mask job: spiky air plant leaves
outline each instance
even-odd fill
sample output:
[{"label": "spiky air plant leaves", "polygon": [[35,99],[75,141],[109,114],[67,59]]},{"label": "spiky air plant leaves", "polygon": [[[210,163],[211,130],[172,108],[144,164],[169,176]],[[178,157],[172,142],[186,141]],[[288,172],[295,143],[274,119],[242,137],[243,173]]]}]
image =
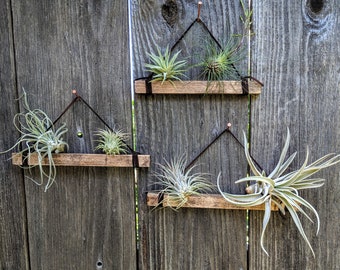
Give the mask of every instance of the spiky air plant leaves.
[{"label": "spiky air plant leaves", "polygon": [[243,11],[243,15],[240,16],[240,20],[242,21],[244,28],[244,32],[243,36],[247,35],[246,34],[251,32],[252,22],[253,10],[246,7],[246,6],[242,0],[240,0],[240,3]]},{"label": "spiky air plant leaves", "polygon": [[128,134],[125,133],[120,130],[113,130],[99,129],[96,133],[95,135],[99,137],[97,141],[98,143],[95,149],[96,150],[100,150],[104,152],[105,154],[110,155],[117,155],[127,153],[127,149],[124,140],[128,138]]},{"label": "spiky air plant leaves", "polygon": [[153,53],[147,54],[150,58],[151,63],[144,64],[146,69],[153,74],[151,81],[161,81],[163,84],[166,80],[173,84],[173,81],[177,80],[181,80],[180,77],[184,76],[184,72],[186,71],[185,65],[186,67],[187,61],[185,60],[177,60],[180,53],[180,50],[171,57],[171,52],[168,47],[167,47],[163,55],[160,48],[157,46],[157,54],[151,54]]},{"label": "spiky air plant leaves", "polygon": [[275,168],[268,176],[265,172],[261,172],[256,166],[251,157],[249,152],[247,139],[244,132],[245,155],[253,175],[238,180],[234,183],[253,183],[245,189],[247,194],[243,195],[230,194],[222,191],[219,184],[220,180],[220,174],[217,180],[218,190],[227,201],[239,206],[248,207],[263,204],[265,205],[265,211],[260,241],[261,247],[268,256],[268,254],[263,244],[265,231],[270,219],[272,203],[278,206],[279,209],[284,215],[287,208],[295,224],[303,238],[306,242],[315,257],[313,249],[304,231],[298,212],[312,222],[314,221],[305,211],[303,208],[308,209],[315,216],[317,223],[316,235],[318,233],[320,225],[319,215],[314,207],[310,203],[300,196],[299,190],[317,188],[321,187],[324,183],[325,179],[311,177],[321,170],[339,163],[340,161],[340,155],[330,154],[324,156],[308,165],[309,152],[307,147],[307,152],[305,160],[300,168],[291,172],[285,173],[289,166],[295,158],[296,152],[286,159],[287,152],[289,147],[290,139],[290,133],[288,128],[286,141],[278,162]]},{"label": "spiky air plant leaves", "polygon": [[234,39],[230,39],[224,47],[222,48],[217,47],[216,44],[208,44],[206,47],[206,54],[202,62],[197,65],[203,68],[202,74],[203,78],[209,82],[214,81],[220,81],[228,79],[234,79],[240,77],[234,65],[244,58],[244,56],[240,49],[240,45]]},{"label": "spiky air plant leaves", "polygon": [[[59,153],[63,152],[68,148],[68,144],[64,141],[62,137],[67,131],[66,124],[62,124],[56,131],[51,119],[47,115],[46,113],[39,109],[31,110],[28,103],[26,92],[23,89],[23,94],[19,99],[23,99],[23,107],[26,112],[18,113],[14,116],[13,122],[15,127],[21,135],[15,144],[10,149],[0,153],[5,153],[14,149],[22,147],[22,150],[19,149],[19,153],[23,154],[24,158],[24,161],[27,160],[32,152],[36,152],[38,156],[38,165],[31,165],[25,168],[31,169],[32,168],[38,166],[40,174],[40,181],[37,181],[31,178],[29,178],[39,185],[43,185],[45,177],[47,178],[47,182],[45,186],[45,192],[49,189],[54,182],[56,177],[56,169],[52,154],[53,153]],[[41,164],[44,158],[48,158],[48,165],[46,170]]]},{"label": "spiky air plant leaves", "polygon": [[165,160],[165,165],[159,164],[160,172],[154,174],[158,180],[157,184],[159,184],[164,188],[159,192],[167,195],[167,199],[176,204],[175,210],[180,208],[188,201],[188,197],[192,195],[197,195],[214,190],[214,185],[207,181],[206,178],[207,174],[199,173],[192,173],[194,166],[185,171],[187,160],[184,155],[173,159],[169,162]]}]

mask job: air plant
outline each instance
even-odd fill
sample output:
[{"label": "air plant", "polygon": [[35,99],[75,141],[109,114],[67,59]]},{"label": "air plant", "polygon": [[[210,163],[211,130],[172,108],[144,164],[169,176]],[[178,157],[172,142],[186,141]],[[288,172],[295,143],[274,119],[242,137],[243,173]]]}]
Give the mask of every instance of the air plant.
[{"label": "air plant", "polygon": [[115,155],[127,153],[127,149],[124,140],[127,139],[128,134],[124,133],[120,130],[115,130],[99,129],[96,134],[99,138],[98,141],[97,139],[98,144],[95,149],[96,150],[102,150],[105,154],[110,155]]},{"label": "air plant", "polygon": [[184,72],[186,71],[185,65],[187,64],[187,60],[177,60],[180,50],[171,57],[171,52],[168,47],[167,47],[163,55],[159,47],[157,47],[157,54],[147,54],[150,58],[151,62],[150,64],[145,64],[145,68],[152,73],[152,81],[161,81],[163,85],[164,81],[168,81],[173,84],[173,80],[181,80],[179,77],[184,76]]},{"label": "air plant", "polygon": [[243,17],[241,14],[240,19],[241,20],[244,26],[244,34],[241,36],[247,35],[247,32],[251,34],[252,21],[253,11],[254,10],[250,9],[246,8],[246,7],[243,1],[241,0],[240,1],[240,2],[243,12]]},{"label": "air plant", "polygon": [[180,208],[188,201],[188,197],[192,195],[198,195],[204,192],[212,191],[214,188],[213,184],[212,184],[205,179],[206,174],[200,173],[192,173],[192,169],[197,166],[193,166],[186,170],[186,165],[187,161],[184,155],[173,159],[169,162],[165,160],[165,165],[159,164],[160,169],[160,173],[155,173],[156,178],[160,181],[156,183],[163,186],[163,189],[159,193],[167,195],[167,200],[172,202],[176,204],[175,210]]},{"label": "air plant", "polygon": [[[36,152],[38,156],[38,165],[28,165],[28,167],[23,167],[29,169],[38,166],[40,173],[40,181],[32,180],[39,185],[43,184],[45,178],[47,178],[47,182],[45,186],[45,192],[49,189],[54,182],[56,177],[56,169],[52,153],[59,153],[63,152],[68,148],[68,144],[64,141],[62,137],[67,131],[66,124],[62,124],[56,131],[53,123],[46,113],[39,109],[31,110],[28,103],[25,90],[21,97],[23,100],[23,107],[26,112],[18,113],[14,116],[13,122],[16,129],[20,132],[21,136],[11,148],[1,153],[5,153],[14,149],[14,148],[22,146],[24,148],[18,152],[24,156],[24,164],[32,152]],[[42,162],[44,158],[48,158],[48,164],[47,169],[43,169]]]},{"label": "air plant", "polygon": [[285,160],[289,145],[290,139],[290,133],[288,128],[286,141],[278,162],[273,171],[268,176],[265,172],[258,170],[249,153],[247,138],[244,132],[245,155],[251,170],[254,175],[240,179],[234,183],[252,182],[256,181],[245,189],[248,194],[242,195],[230,194],[222,191],[219,185],[220,175],[218,176],[217,183],[218,188],[223,197],[229,202],[239,206],[248,207],[263,204],[265,205],[265,212],[263,222],[263,226],[260,241],[261,247],[268,256],[268,253],[263,246],[264,234],[270,218],[271,212],[271,204],[276,204],[278,208],[284,215],[286,209],[290,212],[291,216],[301,235],[308,245],[312,252],[315,258],[315,255],[311,245],[308,240],[303,228],[297,212],[299,212],[312,222],[312,218],[306,213],[302,207],[310,210],[315,216],[317,223],[316,235],[318,233],[320,225],[319,215],[315,209],[310,203],[300,196],[299,190],[316,188],[321,187],[326,179],[310,177],[322,169],[332,166],[340,162],[340,155],[328,154],[308,165],[309,152],[307,147],[306,158],[302,166],[297,170],[284,174],[289,166],[295,158],[296,152],[292,154],[289,158]]},{"label": "air plant", "polygon": [[243,56],[240,52],[240,44],[238,44],[234,41],[231,38],[223,48],[218,47],[213,44],[208,44],[206,47],[206,54],[202,62],[197,65],[203,68],[202,75],[208,82],[217,81],[221,81],[225,79],[231,79],[235,78],[239,76],[235,66],[236,63],[243,59]]}]

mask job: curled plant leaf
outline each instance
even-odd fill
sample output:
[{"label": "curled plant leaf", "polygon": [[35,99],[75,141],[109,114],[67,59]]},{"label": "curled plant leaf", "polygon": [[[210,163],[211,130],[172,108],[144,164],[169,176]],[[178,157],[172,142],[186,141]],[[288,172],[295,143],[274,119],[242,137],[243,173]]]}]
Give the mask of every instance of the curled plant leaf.
[{"label": "curled plant leaf", "polygon": [[180,50],[171,57],[171,52],[168,47],[167,47],[163,55],[159,47],[157,47],[157,54],[148,54],[150,58],[151,62],[150,64],[144,64],[146,69],[153,74],[152,81],[161,81],[163,84],[166,80],[173,84],[173,80],[181,80],[179,77],[184,76],[184,72],[186,71],[185,65],[187,64],[187,60],[177,60]]},{"label": "curled plant leaf", "polygon": [[196,173],[192,174],[192,170],[195,166],[192,167],[186,171],[185,169],[187,161],[185,157],[181,156],[172,160],[169,162],[165,161],[165,165],[158,164],[160,168],[160,172],[154,174],[159,181],[156,183],[159,184],[164,188],[159,192],[167,195],[167,199],[176,204],[175,210],[180,208],[188,201],[188,197],[192,195],[198,195],[205,192],[212,191],[215,187],[209,182],[205,178],[206,174],[200,173]]},{"label": "curled plant leaf", "polygon": [[310,203],[300,196],[299,190],[315,188],[321,187],[326,179],[310,177],[321,170],[334,165],[340,162],[340,155],[330,154],[324,156],[308,165],[309,152],[307,148],[306,158],[300,169],[284,174],[284,173],[295,158],[296,153],[285,159],[289,147],[290,139],[290,133],[288,128],[286,141],[278,162],[273,171],[267,177],[265,172],[260,172],[253,161],[249,152],[247,139],[244,132],[245,155],[253,175],[238,180],[234,183],[255,182],[245,189],[248,194],[240,195],[230,194],[222,191],[219,184],[220,180],[220,174],[217,180],[218,190],[227,201],[239,206],[248,207],[261,204],[265,204],[265,213],[263,221],[262,231],[260,241],[261,247],[268,256],[268,254],[263,244],[265,231],[269,221],[271,212],[271,203],[277,205],[280,211],[285,215],[285,208],[289,211],[294,222],[300,233],[315,257],[313,249],[305,233],[298,214],[298,211],[313,223],[313,219],[304,211],[303,207],[311,211],[315,216],[317,223],[316,235],[318,233],[320,225],[319,215],[314,207]]},{"label": "curled plant leaf", "polygon": [[[67,131],[66,124],[61,125],[56,131],[51,119],[47,115],[46,113],[39,109],[31,110],[28,104],[26,92],[23,89],[24,92],[20,99],[23,99],[23,107],[26,112],[19,113],[14,116],[13,122],[16,129],[20,132],[21,136],[12,147],[4,152],[0,152],[1,153],[5,153],[21,146],[24,148],[18,152],[24,155],[24,160],[29,158],[29,156],[32,152],[36,152],[38,156],[38,165],[31,165],[27,167],[29,169],[38,166],[40,174],[40,181],[32,180],[39,185],[43,184],[45,178],[47,178],[47,183],[45,186],[45,192],[54,183],[56,176],[56,169],[52,154],[53,153],[59,153],[63,152],[68,148],[68,144],[64,141],[62,137]],[[48,165],[46,171],[42,165],[42,160],[47,157],[48,161]]]},{"label": "curled plant leaf", "polygon": [[112,130],[99,129],[96,134],[99,138],[98,141],[97,139],[98,144],[95,149],[96,150],[102,150],[105,154],[110,155],[115,155],[127,153],[127,149],[124,140],[127,139],[127,134],[122,132],[121,130]]}]

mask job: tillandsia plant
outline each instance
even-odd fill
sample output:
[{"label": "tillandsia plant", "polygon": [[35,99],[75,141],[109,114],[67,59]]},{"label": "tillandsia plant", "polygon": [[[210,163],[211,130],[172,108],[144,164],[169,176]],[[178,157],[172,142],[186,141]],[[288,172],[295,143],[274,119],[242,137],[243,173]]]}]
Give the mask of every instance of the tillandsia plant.
[{"label": "tillandsia plant", "polygon": [[319,216],[316,210],[310,203],[300,196],[299,190],[317,188],[321,187],[326,179],[310,177],[314,174],[323,169],[336,164],[340,162],[340,155],[330,154],[324,156],[308,165],[307,165],[309,156],[308,147],[305,161],[299,169],[285,174],[284,173],[295,158],[296,152],[286,159],[286,155],[289,147],[290,137],[290,133],[288,128],[286,141],[278,162],[273,171],[268,176],[265,172],[258,170],[249,153],[247,138],[244,132],[245,155],[251,170],[254,175],[240,179],[234,183],[255,182],[246,188],[246,194],[242,195],[230,194],[222,191],[219,185],[220,175],[218,176],[217,183],[218,188],[223,197],[229,202],[239,206],[248,207],[263,204],[265,205],[265,212],[263,222],[263,226],[260,241],[261,247],[268,256],[268,253],[263,246],[264,234],[270,218],[271,212],[271,203],[275,204],[284,215],[286,208],[289,212],[301,235],[308,245],[315,257],[313,249],[307,238],[300,220],[298,213],[299,212],[312,222],[312,218],[306,213],[302,207],[310,210],[315,216],[317,223],[316,235],[318,233],[320,224]]},{"label": "tillandsia plant", "polygon": [[252,22],[253,10],[246,7],[246,6],[242,0],[240,0],[240,3],[243,11],[243,15],[240,16],[240,20],[242,21],[244,27],[243,28],[243,32],[242,37],[249,35],[251,35]]},{"label": "tillandsia plant", "polygon": [[127,153],[127,148],[125,143],[124,140],[128,138],[128,134],[125,133],[120,130],[115,130],[99,129],[95,135],[99,137],[98,141],[97,139],[98,144],[95,149],[96,150],[102,150],[105,154],[110,155],[117,155]]},{"label": "tillandsia plant", "polygon": [[[27,160],[32,152],[36,152],[38,156],[38,165],[28,165],[28,169],[38,166],[40,173],[40,181],[37,181],[31,178],[29,178],[39,185],[43,185],[45,177],[47,178],[47,182],[45,186],[45,192],[49,189],[54,182],[56,177],[56,169],[52,153],[59,153],[63,152],[68,148],[68,144],[64,141],[62,137],[67,131],[66,124],[63,124],[56,130],[51,120],[46,113],[39,109],[30,110],[25,89],[24,92],[20,99],[23,99],[23,107],[26,112],[19,113],[14,116],[13,122],[16,129],[20,132],[21,136],[12,147],[3,153],[13,150],[14,148],[22,146],[24,148],[18,152],[24,155],[24,161]],[[47,169],[43,169],[42,162],[44,158],[48,158],[48,164]]]},{"label": "tillandsia plant", "polygon": [[171,52],[168,47],[167,47],[163,55],[159,47],[157,47],[157,54],[148,54],[150,58],[151,62],[150,64],[144,64],[146,69],[153,74],[151,81],[161,81],[163,84],[166,80],[173,84],[173,81],[177,80],[181,80],[180,77],[184,76],[184,72],[186,71],[185,65],[186,67],[187,61],[185,60],[177,60],[180,53],[180,50],[171,57]]},{"label": "tillandsia plant", "polygon": [[[242,33],[232,35],[224,46],[220,45],[215,39],[215,44],[211,43],[206,46],[206,52],[203,60],[197,65],[202,68],[201,76],[208,81],[207,90],[211,85],[212,82],[215,81],[219,82],[223,80],[227,80],[240,79],[241,75],[236,68],[236,65],[242,60],[247,58],[247,54],[244,49],[243,44],[245,37],[249,36],[249,38],[251,34],[252,16],[252,10],[247,8],[242,0],[239,0],[244,14],[240,16],[240,20],[242,21],[243,25]],[[222,84],[218,83],[218,87],[221,88]]]},{"label": "tillandsia plant", "polygon": [[206,54],[202,62],[197,65],[203,68],[202,75],[208,82],[217,81],[221,81],[225,79],[233,79],[239,77],[239,75],[235,67],[235,64],[242,60],[244,56],[240,51],[240,45],[231,38],[224,47],[220,48],[214,44],[207,44]]},{"label": "tillandsia plant", "polygon": [[192,173],[192,169],[196,166],[193,166],[186,171],[186,166],[187,160],[184,155],[173,159],[169,162],[165,160],[165,165],[159,164],[160,169],[160,173],[155,173],[156,178],[160,181],[156,182],[164,188],[159,192],[167,195],[167,200],[169,200],[177,205],[172,209],[179,209],[188,201],[188,197],[192,195],[197,195],[214,190],[214,185],[206,180],[207,174],[199,173]]}]

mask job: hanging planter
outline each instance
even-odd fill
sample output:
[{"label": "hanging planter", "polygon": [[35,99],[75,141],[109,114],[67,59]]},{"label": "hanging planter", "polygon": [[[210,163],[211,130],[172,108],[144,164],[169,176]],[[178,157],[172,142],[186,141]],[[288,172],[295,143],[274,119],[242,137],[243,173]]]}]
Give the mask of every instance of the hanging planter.
[{"label": "hanging planter", "polygon": [[[192,208],[227,209],[260,210],[264,211],[263,225],[260,240],[261,249],[268,255],[269,255],[264,246],[264,236],[272,211],[279,211],[284,215],[288,211],[298,230],[315,257],[313,249],[304,231],[298,212],[312,222],[314,221],[308,212],[312,213],[315,217],[317,226],[316,233],[318,233],[320,225],[320,221],[318,213],[314,207],[305,199],[300,195],[300,190],[320,188],[324,185],[325,179],[314,177],[317,172],[340,163],[340,154],[328,154],[309,164],[308,163],[309,152],[307,148],[306,159],[299,169],[288,172],[286,172],[296,156],[296,152],[286,158],[288,151],[290,140],[290,132],[287,128],[287,138],[277,164],[271,173],[267,174],[250,154],[246,135],[244,132],[244,144],[241,143],[230,130],[231,124],[228,124],[226,129],[223,131],[194,158],[191,163],[181,169],[182,175],[186,175],[199,156],[203,153],[221,136],[226,132],[230,133],[244,149],[246,159],[250,168],[252,175],[239,179],[234,183],[248,183],[244,194],[231,194],[223,191],[220,185],[221,174],[217,178],[217,188],[220,194],[205,194],[197,192],[189,194],[182,194],[183,199],[179,202],[177,192],[174,192],[172,187],[175,182],[177,187],[179,180],[178,174],[171,170],[170,173],[163,174],[162,177],[168,175],[172,176],[168,185],[165,180],[160,183],[165,185],[162,190],[157,192],[149,192],[147,195],[147,205],[157,207],[168,207],[176,209],[183,207]],[[178,188],[181,192],[184,188]],[[215,190],[211,187],[211,191]]]},{"label": "hanging planter", "polygon": [[[237,69],[235,65],[243,59],[245,54],[241,52],[241,45],[246,34],[250,28],[251,13],[243,6],[245,18],[240,17],[244,25],[244,33],[240,36],[240,40],[236,42],[235,38],[230,38],[226,45],[222,46],[220,42],[216,39],[205,23],[200,19],[200,10],[203,2],[198,2],[198,13],[197,17],[184,32],[171,48],[167,47],[162,54],[160,47],[157,47],[157,54],[147,53],[150,58],[150,63],[145,64],[146,71],[151,74],[147,77],[136,79],[134,84],[136,94],[212,94],[253,95],[261,93],[263,85],[260,81],[250,76],[242,76]],[[193,67],[199,67],[203,70],[200,77],[204,80],[180,80],[186,77],[184,74],[189,68],[187,65],[187,60],[178,60],[181,51],[171,55],[174,49],[196,23],[199,23],[207,32],[213,43],[206,46],[206,51],[204,57],[200,63],[193,65]]]},{"label": "hanging planter", "polygon": [[[12,164],[17,165],[25,169],[30,169],[36,167],[39,169],[39,179],[37,180],[27,177],[39,185],[45,184],[45,191],[47,191],[55,181],[57,172],[56,166],[76,166],[99,167],[150,167],[150,155],[141,155],[133,150],[124,140],[127,136],[119,130],[114,130],[108,126],[106,122],[97,114],[89,104],[78,95],[76,90],[72,90],[75,97],[72,101],[56,120],[52,121],[45,112],[39,109],[30,109],[28,104],[26,91],[22,96],[24,112],[16,114],[13,121],[16,129],[20,132],[21,136],[11,148],[1,153],[6,153],[21,145],[24,147],[20,152],[12,154]],[[68,144],[64,141],[62,137],[67,131],[66,124],[62,124],[58,129],[54,128],[57,122],[76,101],[82,101],[104,124],[108,128],[97,131],[96,135],[98,137],[96,150],[101,150],[106,154],[63,153],[68,150]],[[78,136],[82,136],[80,131]]]},{"label": "hanging planter", "polygon": [[[138,167],[150,167],[150,155],[130,155],[124,154],[118,155],[96,154],[90,154],[68,153],[61,153],[59,154],[52,154],[53,161],[55,166],[65,166],[88,167],[134,167],[134,162],[137,161]],[[12,164],[15,165],[22,166],[27,162],[27,166],[36,166],[40,163],[42,167],[43,166],[49,166],[49,159],[46,157],[39,161],[39,157],[38,154],[33,152],[28,157],[24,157],[22,153],[12,153]]]},{"label": "hanging planter", "polygon": [[201,94],[225,94],[238,95],[247,94],[256,95],[261,93],[263,87],[262,83],[255,79],[245,78],[244,81],[201,81],[172,81],[171,83],[167,81],[161,82],[158,81],[152,82],[146,79],[140,80],[135,80],[135,93],[138,94]]},{"label": "hanging planter", "polygon": [[[239,210],[256,210],[265,211],[265,205],[263,204],[255,206],[248,207],[244,207],[238,206],[225,200],[223,196],[219,194],[201,194],[199,195],[191,195],[187,197],[187,201],[180,207],[185,208],[191,208],[212,209],[216,209]],[[178,202],[170,197],[166,194],[162,195],[161,193],[153,192],[147,192],[147,205],[154,207],[164,207],[177,208]],[[271,211],[277,211],[280,209],[276,205],[272,204],[271,207]]]},{"label": "hanging planter", "polygon": [[[218,209],[243,210],[265,210],[265,204],[246,207],[239,206],[226,200],[222,194],[215,194],[219,191],[217,186],[209,182],[206,178],[209,175],[205,173],[192,173],[192,169],[196,166],[195,163],[213,144],[225,134],[230,134],[243,148],[242,144],[231,131],[231,123],[228,123],[225,129],[223,130],[208,144],[188,163],[184,156],[175,158],[169,162],[165,161],[165,165],[159,164],[160,172],[155,173],[154,175],[157,179],[156,184],[160,184],[162,190],[147,192],[147,205],[155,207],[169,207],[176,210],[180,208],[195,208]],[[271,208],[272,211],[278,211],[279,207],[272,203]]]}]

